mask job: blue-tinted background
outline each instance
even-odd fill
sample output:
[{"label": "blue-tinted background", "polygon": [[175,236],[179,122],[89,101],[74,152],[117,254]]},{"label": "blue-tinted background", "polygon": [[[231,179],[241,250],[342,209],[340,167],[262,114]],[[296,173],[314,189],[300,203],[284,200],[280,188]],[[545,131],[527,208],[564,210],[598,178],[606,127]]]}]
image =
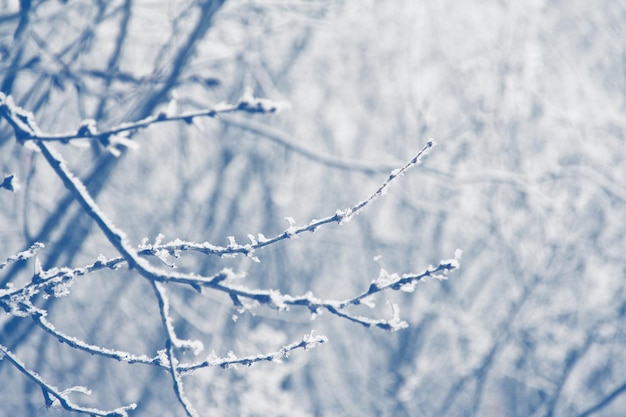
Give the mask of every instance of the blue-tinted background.
[{"label": "blue-tinted background", "polygon": [[[309,352],[295,351],[284,364],[264,363],[249,368],[201,370],[184,380],[186,393],[203,416],[622,416],[626,405],[625,267],[626,157],[624,103],[626,88],[626,3],[618,1],[371,1],[190,1],[32,2],[28,20],[20,19],[17,2],[0,0],[0,83],[19,105],[32,111],[44,132],[75,131],[85,118],[95,118],[101,130],[159,112],[175,99],[178,111],[202,109],[223,101],[236,102],[247,86],[259,96],[290,104],[279,114],[197,119],[197,124],[158,124],[132,137],[140,147],[116,158],[98,144],[54,145],[91,190],[103,212],[138,245],[144,237],[228,244],[228,235],[244,243],[248,233],[274,236],[286,229],[288,215],[302,225],[354,204],[375,190],[393,169],[407,162],[432,136],[439,144],[422,163],[348,224],[329,226],[259,251],[260,265],[244,258],[224,259],[185,252],[177,263],[180,270],[210,275],[227,266],[247,275],[240,284],[300,295],[309,290],[321,298],[344,299],[366,290],[381,268],[398,273],[418,272],[463,249],[462,268],[443,282],[433,280],[417,286],[414,293],[379,294],[376,308],[356,313],[391,318],[393,302],[411,327],[393,334],[365,328],[325,313],[314,320],[301,309],[279,312],[262,307],[240,314],[224,295],[168,286],[178,335],[203,341],[207,353],[247,355],[276,350],[313,329],[329,338],[329,343]],[[15,173],[21,186],[17,193],[0,192],[0,258],[6,258],[38,240],[47,245],[38,255],[44,267],[79,267],[117,254],[96,227],[66,195],[64,188],[40,155],[18,143],[4,120],[0,124],[0,174]],[[25,319],[1,315],[0,341],[51,384],[62,389],[84,384],[92,395],[71,394],[77,403],[111,409],[131,402],[139,403],[135,415],[184,416],[173,392],[170,377],[160,369],[114,362],[72,350]],[[97,345],[153,356],[165,343],[153,290],[140,276],[123,270],[93,273],[75,280],[68,296],[47,301],[48,318],[61,331]],[[0,365],[0,415],[67,415],[62,409],[46,410],[40,389],[4,360]],[[34,270],[33,261],[0,271],[2,284],[27,282]],[[263,134],[249,130],[247,120],[262,124]]]}]

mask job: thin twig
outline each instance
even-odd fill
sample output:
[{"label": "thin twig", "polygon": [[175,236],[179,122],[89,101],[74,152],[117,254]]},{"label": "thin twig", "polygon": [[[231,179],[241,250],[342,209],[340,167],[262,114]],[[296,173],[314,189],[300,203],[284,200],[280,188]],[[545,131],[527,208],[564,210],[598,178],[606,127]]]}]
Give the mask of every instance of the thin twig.
[{"label": "thin twig", "polygon": [[57,388],[45,382],[42,377],[35,372],[30,370],[6,347],[0,344],[0,359],[6,359],[22,373],[41,387],[47,399],[49,395],[55,398],[65,410],[86,414],[93,416],[124,417],[128,416],[127,410],[132,410],[136,408],[136,404],[132,404],[108,411],[95,408],[82,407],[75,404],[66,398],[66,392],[77,391],[85,392],[87,390],[82,387],[76,387],[72,389],[61,391]]},{"label": "thin twig", "polygon": [[114,359],[120,361],[126,362],[130,364],[137,363],[156,365],[161,365],[158,356],[151,358],[145,355],[138,356],[122,351],[104,348],[96,345],[92,345],[74,337],[67,335],[56,329],[54,325],[47,320],[41,312],[32,315],[33,321],[48,333],[55,337],[61,342],[75,349],[84,351],[93,355],[97,355]]},{"label": "thin twig", "polygon": [[[134,122],[123,123],[105,131],[98,131],[95,120],[90,119],[84,120],[76,131],[58,134],[45,133],[37,129],[33,129],[36,125],[31,113],[26,111],[13,103],[11,98],[0,92],[0,113],[12,126],[16,132],[18,141],[35,140],[49,142],[65,142],[78,139],[96,139],[104,142],[117,135],[135,132],[158,123],[181,121],[192,124],[195,118],[204,117],[214,118],[221,114],[238,112],[255,113],[273,113],[279,110],[280,104],[267,99],[260,99],[250,95],[242,97],[236,104],[220,103],[206,109],[175,114],[163,111]],[[21,121],[19,117],[26,117],[31,120]]]},{"label": "thin twig", "polygon": [[325,336],[316,334],[313,331],[303,336],[301,340],[284,346],[280,350],[273,352],[243,357],[237,357],[230,351],[228,358],[219,358],[207,359],[199,363],[191,365],[182,365],[178,367],[179,372],[183,373],[190,372],[201,368],[218,366],[225,369],[238,365],[251,366],[255,363],[267,361],[272,362],[281,362],[282,358],[287,358],[291,352],[297,349],[301,349],[308,350],[316,347],[321,344],[325,343],[329,340]]},{"label": "thin twig", "polygon": [[208,242],[201,243],[189,242],[178,239],[164,245],[144,245],[140,250],[140,254],[155,253],[162,251],[173,252],[191,250],[207,254],[211,254],[220,256],[236,254],[243,254],[249,256],[257,249],[263,248],[283,240],[291,239],[300,234],[307,232],[313,233],[320,227],[330,223],[336,223],[343,224],[349,222],[354,216],[358,214],[370,203],[385,193],[390,184],[412,167],[418,164],[431,148],[437,144],[433,140],[429,140],[425,146],[409,161],[401,168],[393,170],[376,191],[363,200],[348,208],[336,211],[334,215],[328,216],[322,219],[315,219],[303,226],[295,226],[289,217],[290,227],[273,238],[266,238],[261,234],[256,237],[252,235],[247,235],[252,243],[243,245],[237,243],[233,240],[227,247],[214,245]]},{"label": "thin twig", "polygon": [[13,262],[26,260],[36,255],[39,250],[46,246],[39,242],[35,242],[29,249],[25,250],[7,258],[5,262],[0,262],[0,270],[6,267],[9,263]]},{"label": "thin twig", "polygon": [[404,328],[406,324],[393,318],[389,320],[381,319],[373,319],[366,317],[353,315],[346,311],[347,307],[363,304],[369,304],[365,301],[379,292],[386,290],[407,290],[411,286],[430,277],[441,279],[445,279],[447,273],[459,268],[460,251],[457,251],[455,259],[442,260],[437,266],[431,266],[420,274],[386,275],[382,280],[380,277],[373,281],[367,290],[356,296],[342,301],[324,300],[317,297],[310,293],[300,296],[294,296],[283,294],[276,290],[251,290],[242,286],[231,286],[217,280],[203,285],[229,294],[235,303],[241,298],[253,300],[281,311],[290,306],[305,306],[314,314],[318,314],[323,309],[334,315],[368,327],[376,327],[386,330],[394,331]]},{"label": "thin twig", "polygon": [[177,368],[178,360],[176,359],[174,349],[177,344],[177,338],[175,331],[169,312],[169,302],[164,290],[159,282],[151,281],[152,286],[158,302],[161,319],[166,335],[166,344],[165,349],[169,365],[169,369],[173,382],[173,387],[178,400],[183,407],[188,417],[199,417],[197,412],[184,394],[184,387],[180,373]]}]

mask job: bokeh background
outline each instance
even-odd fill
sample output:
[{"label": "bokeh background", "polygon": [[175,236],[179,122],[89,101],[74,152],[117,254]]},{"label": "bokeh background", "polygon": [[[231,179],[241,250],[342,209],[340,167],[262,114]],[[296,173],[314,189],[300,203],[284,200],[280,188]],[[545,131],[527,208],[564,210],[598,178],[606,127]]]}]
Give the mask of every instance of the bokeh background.
[{"label": "bokeh background", "polygon": [[[622,416],[626,407],[626,216],[626,43],[626,2],[609,0],[455,1],[442,0],[248,1],[32,1],[27,18],[19,13],[18,1],[0,0],[0,88],[21,106],[32,111],[44,132],[75,131],[83,119],[94,118],[101,130],[145,117],[175,104],[180,111],[203,109],[220,102],[236,102],[245,89],[290,105],[278,114],[234,116],[152,126],[131,137],[140,146],[115,157],[98,143],[55,146],[87,185],[104,212],[137,243],[157,236],[226,245],[228,235],[244,243],[247,233],[274,236],[287,228],[286,215],[303,224],[354,204],[375,190],[393,169],[410,160],[431,136],[439,143],[427,158],[348,224],[329,226],[259,251],[260,265],[244,258],[225,259],[186,253],[178,262],[180,270],[210,275],[227,266],[247,275],[242,284],[300,295],[309,289],[322,298],[341,299],[364,291],[382,268],[396,273],[417,272],[463,249],[462,268],[445,281],[427,281],[413,292],[379,295],[376,308],[358,313],[391,318],[393,302],[410,327],[395,334],[361,327],[326,314],[312,320],[307,311],[278,312],[262,307],[240,314],[225,296],[168,286],[178,335],[203,341],[206,353],[246,355],[275,350],[313,330],[328,337],[329,343],[309,352],[297,351],[283,364],[265,363],[248,368],[201,370],[185,378],[185,391],[203,416]],[[39,255],[44,268],[86,266],[100,255],[117,255],[90,219],[84,216],[39,154],[17,143],[6,121],[0,122],[0,174],[15,173],[21,185],[16,193],[0,190],[0,258],[4,259],[39,240],[47,245]],[[63,388],[84,384],[93,394],[71,394],[76,403],[110,408],[136,401],[136,416],[182,416],[168,376],[163,370],[114,362],[72,350],[24,319],[1,315],[0,341],[53,385]],[[150,286],[138,275],[122,270],[94,273],[76,280],[66,298],[41,300],[56,328],[90,343],[151,356],[164,345],[158,310]],[[5,361],[0,361],[0,415],[68,415],[55,407],[46,411],[40,389]],[[1,285],[25,283],[33,274],[32,260],[0,271]]]}]

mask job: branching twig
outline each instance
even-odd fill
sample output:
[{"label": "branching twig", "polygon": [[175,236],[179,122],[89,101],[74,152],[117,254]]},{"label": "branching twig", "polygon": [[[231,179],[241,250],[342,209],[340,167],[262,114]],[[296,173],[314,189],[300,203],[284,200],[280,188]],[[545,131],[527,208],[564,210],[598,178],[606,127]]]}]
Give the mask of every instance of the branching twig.
[{"label": "branching twig", "polygon": [[95,408],[90,408],[82,407],[73,403],[66,397],[67,393],[74,391],[89,393],[87,389],[83,387],[74,387],[67,390],[61,391],[57,388],[45,382],[42,377],[35,372],[28,369],[9,349],[0,344],[0,359],[6,359],[22,373],[41,387],[45,397],[47,406],[53,405],[50,396],[55,398],[65,410],[86,414],[93,416],[118,417],[128,417],[127,411],[132,410],[136,408],[136,404],[132,404],[108,411]]},{"label": "branching twig", "polygon": [[290,352],[301,348],[307,350],[315,347],[320,344],[327,342],[327,337],[320,335],[316,335],[312,332],[302,337],[300,341],[283,346],[279,351],[243,357],[238,357],[231,353],[227,358],[212,357],[198,363],[184,364],[173,362],[164,350],[167,360],[161,355],[150,357],[143,355],[137,356],[126,352],[89,344],[72,336],[67,335],[56,329],[54,325],[45,319],[44,313],[40,310],[31,315],[33,320],[48,333],[70,347],[81,350],[93,355],[101,356],[132,364],[140,364],[156,366],[160,367],[171,372],[172,363],[176,363],[176,372],[182,375],[190,373],[201,368],[214,367],[228,368],[234,365],[243,365],[250,366],[255,363],[265,361],[279,362],[283,358],[288,357]]},{"label": "branching twig", "polygon": [[195,287],[200,282],[211,281],[209,279],[192,274],[184,274],[160,270],[152,266],[145,260],[139,257],[136,251],[129,242],[124,232],[117,228],[101,211],[80,180],[72,174],[59,155],[51,149],[44,142],[35,141],[45,158],[64,184],[84,210],[96,223],[109,241],[123,257],[128,264],[130,268],[134,269],[142,276],[152,281],[169,281],[187,284]]},{"label": "branching twig", "polygon": [[169,370],[172,377],[174,391],[180,403],[183,407],[188,417],[198,417],[199,415],[187,398],[184,393],[184,387],[180,373],[177,368],[178,361],[175,356],[174,348],[178,347],[179,343],[169,312],[169,302],[165,293],[164,289],[161,288],[160,283],[152,281],[152,286],[158,302],[161,319],[166,335],[165,352],[167,356],[169,366]]},{"label": "branching twig", "polygon": [[443,260],[436,266],[431,266],[421,273],[417,274],[405,274],[401,276],[397,274],[389,274],[383,270],[379,276],[373,281],[368,289],[355,297],[341,301],[325,300],[319,298],[310,293],[300,296],[285,295],[275,290],[251,290],[241,286],[231,286],[220,281],[208,283],[204,285],[229,294],[235,304],[240,303],[239,298],[250,299],[277,309],[282,310],[292,306],[305,306],[314,314],[318,314],[323,309],[334,315],[349,320],[367,327],[376,327],[386,330],[394,331],[406,327],[406,323],[395,317],[390,320],[380,319],[373,319],[366,317],[354,315],[346,311],[347,307],[364,304],[372,307],[372,297],[379,292],[386,290],[412,291],[412,287],[418,282],[430,277],[440,279],[445,279],[448,272],[458,269],[461,252],[457,251],[454,259]]}]

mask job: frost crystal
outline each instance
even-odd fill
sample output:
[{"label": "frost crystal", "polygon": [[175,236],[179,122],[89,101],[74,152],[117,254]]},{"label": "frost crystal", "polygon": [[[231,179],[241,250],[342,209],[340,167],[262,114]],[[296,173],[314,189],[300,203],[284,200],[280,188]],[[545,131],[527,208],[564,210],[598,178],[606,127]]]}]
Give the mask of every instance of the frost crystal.
[{"label": "frost crystal", "polygon": [[153,245],[157,246],[161,244],[165,236],[161,233],[160,233],[156,236],[155,240],[155,244]]},{"label": "frost crystal", "polygon": [[0,270],[7,266],[9,262],[21,261],[26,260],[36,255],[39,249],[46,247],[43,243],[35,242],[30,248],[25,251],[17,253],[16,255],[7,258],[5,262],[0,263]]},{"label": "frost crystal", "polygon": [[337,210],[335,214],[335,215],[340,226],[351,221],[354,215],[354,212],[350,209],[346,209],[342,210]]},{"label": "frost crystal", "polygon": [[375,295],[371,295],[364,297],[359,300],[359,303],[366,306],[370,308],[375,308],[376,304],[375,303]]},{"label": "frost crystal", "polygon": [[161,366],[169,367],[169,361],[166,350],[164,349],[157,351],[157,359]]},{"label": "frost crystal", "polygon": [[400,330],[408,327],[408,323],[400,319],[399,307],[396,303],[389,303],[393,313],[393,318],[388,321],[389,330],[394,331]]},{"label": "frost crystal", "polygon": [[261,262],[260,259],[256,256],[254,256],[252,251],[251,251],[247,253],[247,257],[251,260],[256,263],[260,263]]},{"label": "frost crystal", "polygon": [[254,97],[253,93],[251,88],[246,88],[242,96],[237,104],[237,109],[253,113],[276,113],[284,108],[289,107],[289,103],[277,102],[271,100]]},{"label": "frost crystal", "polygon": [[293,217],[285,217],[285,220],[289,223],[289,227],[285,232],[290,239],[297,237],[297,228],[296,223]]},{"label": "frost crystal", "polygon": [[69,295],[70,292],[69,289],[71,287],[72,281],[68,281],[68,282],[54,286],[54,294],[55,298],[57,298]]},{"label": "frost crystal", "polygon": [[285,310],[289,309],[288,308],[287,304],[285,304],[284,296],[279,292],[275,290],[270,290],[269,294],[270,300],[270,305],[276,308],[280,311]]},{"label": "frost crystal", "polygon": [[319,224],[319,219],[313,219],[309,222],[308,229],[311,233],[314,233],[317,229],[319,226],[320,225],[315,226],[318,222]]},{"label": "frost crystal", "polygon": [[463,251],[460,249],[456,249],[455,251],[454,258],[455,262],[456,260],[456,268],[459,268],[460,266],[460,259],[461,261]]},{"label": "frost crystal", "polygon": [[372,285],[376,286],[377,288],[381,289],[391,285],[395,282],[398,281],[399,277],[397,273],[390,274],[383,268],[380,269],[379,275],[374,281],[373,279]]},{"label": "frost crystal", "polygon": [[257,239],[251,234],[247,234],[248,239],[250,240],[252,245],[257,245],[258,243]]},{"label": "frost crystal", "polygon": [[389,179],[392,179],[398,176],[402,171],[403,170],[399,168],[397,169],[392,170],[390,174]]},{"label": "frost crystal", "polygon": [[82,386],[74,386],[62,391],[61,395],[65,395],[72,392],[78,392],[87,395],[91,395],[92,391],[86,387]]},{"label": "frost crystal", "polygon": [[301,342],[304,349],[307,350],[312,349],[316,347],[321,344],[328,342],[327,337],[322,335],[315,335],[314,329],[309,333],[304,335]]}]

